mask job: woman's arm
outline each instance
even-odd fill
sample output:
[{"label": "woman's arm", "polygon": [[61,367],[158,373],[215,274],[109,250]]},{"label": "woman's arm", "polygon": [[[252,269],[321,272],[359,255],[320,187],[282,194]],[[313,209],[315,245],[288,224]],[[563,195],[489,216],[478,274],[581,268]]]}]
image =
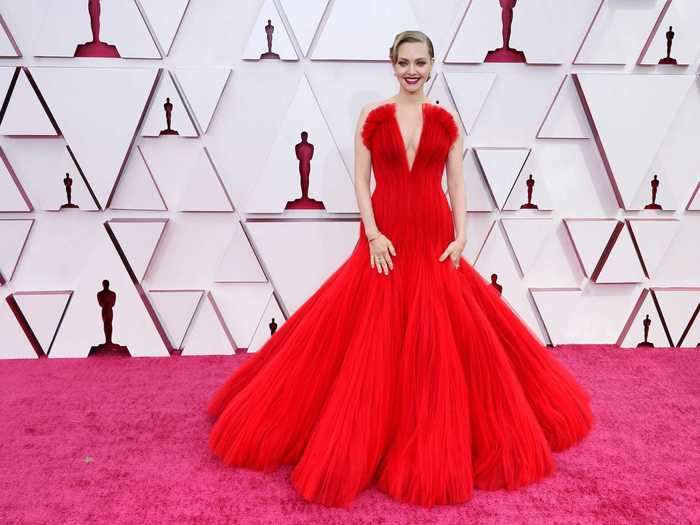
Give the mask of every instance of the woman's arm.
[{"label": "woman's arm", "polygon": [[[466,243],[466,200],[464,187],[463,168],[463,139],[458,127],[458,135],[451,147],[446,161],[447,183],[455,231],[455,240]],[[455,120],[455,122],[458,122],[454,114],[450,112]]]},{"label": "woman's arm", "polygon": [[370,186],[371,153],[365,145],[362,139],[363,126],[371,105],[367,105],[362,108],[357,124],[355,133],[354,180],[355,193],[366,235],[369,241],[370,267],[376,269],[378,273],[388,275],[393,268],[393,262],[391,255],[396,256],[396,251],[392,243],[378,228],[376,224],[371,201]]},{"label": "woman's arm", "polygon": [[379,230],[376,224],[371,202],[370,185],[371,156],[370,152],[363,142],[361,134],[366,117],[369,111],[369,104],[362,108],[356,125],[354,147],[354,186],[356,198],[364,228],[368,239],[372,239],[379,234]]}]

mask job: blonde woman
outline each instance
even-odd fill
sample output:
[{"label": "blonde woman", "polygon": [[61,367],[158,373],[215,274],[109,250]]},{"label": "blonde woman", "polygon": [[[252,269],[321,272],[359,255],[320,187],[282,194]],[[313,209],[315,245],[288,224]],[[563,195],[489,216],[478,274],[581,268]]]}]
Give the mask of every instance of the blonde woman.
[{"label": "blonde woman", "polygon": [[[360,491],[373,485],[397,500],[424,506],[469,501],[474,489],[514,489],[553,473],[552,452],[568,448],[588,434],[593,422],[588,395],[575,380],[462,255],[466,240],[462,165],[463,143],[454,113],[428,100],[423,90],[435,63],[432,41],[419,30],[398,33],[389,52],[399,91],[391,98],[366,105],[359,115],[355,137],[355,187],[361,218],[357,244],[347,259],[291,317],[220,387],[208,404],[208,413],[217,418],[208,441],[212,449],[226,464],[268,471],[281,464],[294,464],[290,481],[304,499],[330,506],[347,506]],[[450,203],[442,190],[441,179],[445,169]],[[377,179],[374,192],[370,195],[370,168]]]}]

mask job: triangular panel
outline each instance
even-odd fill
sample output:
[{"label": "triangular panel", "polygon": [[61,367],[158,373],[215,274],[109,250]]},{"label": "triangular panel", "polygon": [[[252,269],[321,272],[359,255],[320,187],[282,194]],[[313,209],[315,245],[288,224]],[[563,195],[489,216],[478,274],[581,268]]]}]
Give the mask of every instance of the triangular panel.
[{"label": "triangular panel", "polygon": [[[106,205],[131,146],[157,73],[154,69],[64,68],[35,67],[31,70],[66,140],[102,206]],[[86,118],[76,118],[78,114]]]}]

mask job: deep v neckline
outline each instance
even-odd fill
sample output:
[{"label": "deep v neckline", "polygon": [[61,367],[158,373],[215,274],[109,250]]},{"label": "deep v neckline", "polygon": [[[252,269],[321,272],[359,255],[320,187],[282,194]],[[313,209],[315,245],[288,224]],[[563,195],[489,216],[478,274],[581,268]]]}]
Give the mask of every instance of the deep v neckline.
[{"label": "deep v neckline", "polygon": [[418,142],[414,156],[413,163],[409,165],[406,143],[399,124],[397,116],[397,102],[389,102],[393,109],[392,112],[393,121],[401,143],[403,154],[404,162],[409,174],[412,173],[420,154],[424,133],[426,126],[426,113],[425,109],[429,103],[427,102],[421,103],[421,112],[422,122]]}]

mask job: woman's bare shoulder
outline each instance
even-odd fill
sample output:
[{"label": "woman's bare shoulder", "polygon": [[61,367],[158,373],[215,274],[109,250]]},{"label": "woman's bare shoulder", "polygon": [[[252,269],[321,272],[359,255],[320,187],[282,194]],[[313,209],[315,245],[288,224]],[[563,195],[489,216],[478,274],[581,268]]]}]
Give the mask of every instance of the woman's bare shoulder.
[{"label": "woman's bare shoulder", "polygon": [[361,116],[365,116],[373,110],[391,103],[392,102],[389,98],[385,100],[375,101],[367,103],[362,106],[360,114]]}]

